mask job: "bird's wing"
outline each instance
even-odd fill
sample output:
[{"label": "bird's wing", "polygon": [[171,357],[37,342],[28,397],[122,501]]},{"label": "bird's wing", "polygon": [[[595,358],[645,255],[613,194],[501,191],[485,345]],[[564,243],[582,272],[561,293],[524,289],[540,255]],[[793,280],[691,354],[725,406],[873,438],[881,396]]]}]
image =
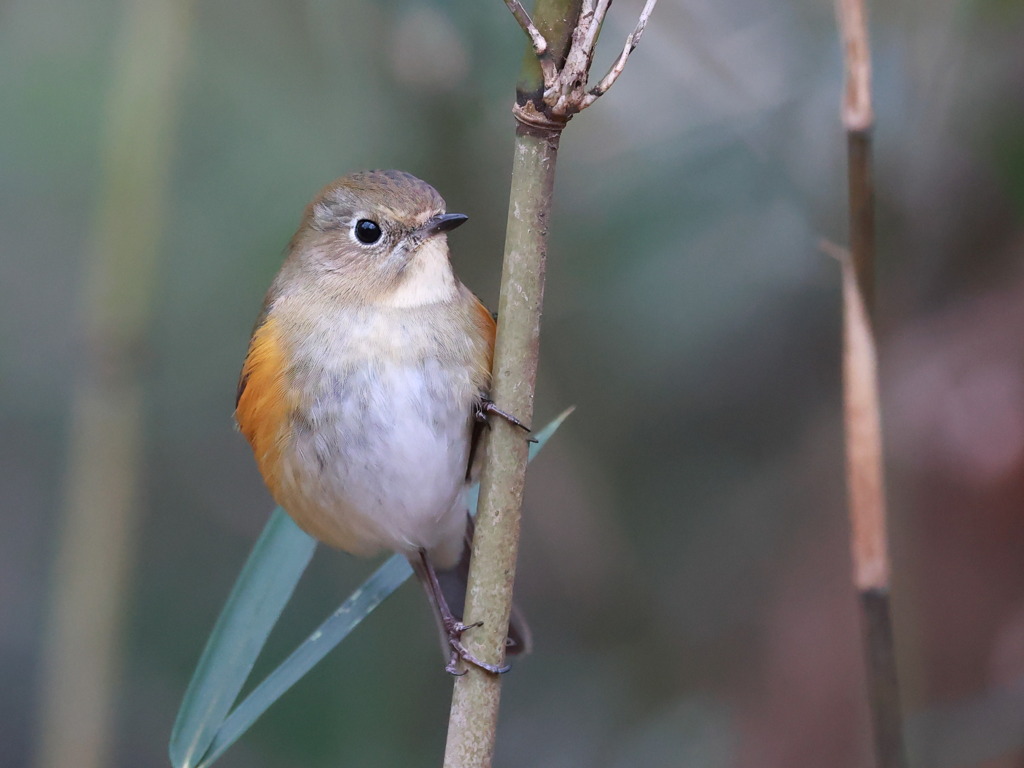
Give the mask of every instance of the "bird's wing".
[{"label": "bird's wing", "polygon": [[[473,317],[475,323],[485,342],[486,352],[485,359],[480,362],[485,369],[485,375],[481,378],[485,382],[480,393],[481,397],[485,397],[489,393],[490,373],[493,362],[493,354],[496,335],[496,318],[478,298],[474,296]],[[483,430],[486,425],[486,421],[479,418],[479,401],[474,406],[474,417],[466,476],[467,481],[471,480],[475,474],[474,467]]]}]

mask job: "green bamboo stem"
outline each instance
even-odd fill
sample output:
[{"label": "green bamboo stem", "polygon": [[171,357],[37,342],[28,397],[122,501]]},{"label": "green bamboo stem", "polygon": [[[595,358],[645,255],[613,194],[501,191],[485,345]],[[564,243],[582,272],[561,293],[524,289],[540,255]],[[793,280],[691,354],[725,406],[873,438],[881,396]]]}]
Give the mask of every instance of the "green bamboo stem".
[{"label": "green bamboo stem", "polygon": [[143,399],[139,355],[148,327],[158,245],[164,212],[170,152],[192,3],[167,0],[135,0],[126,4],[116,55],[115,72],[106,111],[103,156],[104,177],[84,274],[82,366],[75,385],[64,508],[58,533],[41,673],[35,766],[73,766],[77,768],[101,768],[111,763],[114,706],[124,617],[139,518]]},{"label": "green bamboo stem", "polygon": [[[499,306],[500,321],[496,343],[492,397],[500,406],[528,424],[532,419],[545,265],[547,219],[553,186],[558,135],[540,136],[518,129],[513,168],[512,204],[509,212],[505,262]],[[482,471],[480,498],[466,606],[466,623],[484,622],[464,636],[464,642],[478,658],[498,664],[503,663],[505,638],[509,621],[520,528],[520,516],[528,445],[521,431],[499,419],[492,419],[493,426],[488,439],[488,459]],[[451,768],[491,765],[502,678],[470,666],[465,675],[455,680],[444,766]]]},{"label": "green bamboo stem", "polygon": [[[492,400],[527,424],[532,422],[544,284],[548,227],[559,139],[565,120],[554,120],[548,128],[517,123],[492,381]],[[495,664],[502,664],[512,601],[528,446],[521,431],[500,419],[493,419],[481,479],[481,489],[465,613],[466,624],[483,623],[465,634],[463,641],[476,657]],[[484,768],[492,763],[502,678],[469,665],[464,675],[455,679],[444,763],[445,768]],[[533,19],[549,42],[548,56],[563,62],[582,0],[539,0]],[[529,45],[517,94],[517,104],[536,99],[543,90],[541,70]]]}]

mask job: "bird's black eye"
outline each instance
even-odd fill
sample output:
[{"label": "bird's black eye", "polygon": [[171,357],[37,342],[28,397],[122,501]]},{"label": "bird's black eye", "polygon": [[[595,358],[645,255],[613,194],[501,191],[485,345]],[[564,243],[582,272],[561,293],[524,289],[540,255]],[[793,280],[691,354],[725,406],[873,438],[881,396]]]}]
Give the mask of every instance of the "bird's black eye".
[{"label": "bird's black eye", "polygon": [[366,219],[361,219],[356,222],[354,230],[356,238],[362,243],[368,245],[376,242],[382,237],[382,231],[380,227],[376,222]]}]

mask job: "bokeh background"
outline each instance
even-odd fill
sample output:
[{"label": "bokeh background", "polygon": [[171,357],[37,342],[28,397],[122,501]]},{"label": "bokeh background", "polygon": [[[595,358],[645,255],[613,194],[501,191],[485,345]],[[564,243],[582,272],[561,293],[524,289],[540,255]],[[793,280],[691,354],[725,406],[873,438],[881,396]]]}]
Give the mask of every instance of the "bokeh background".
[{"label": "bokeh background", "polygon": [[[0,426],[0,763],[15,768],[44,765],[54,701],[73,702],[72,725],[110,714],[106,738],[77,745],[82,765],[164,766],[170,728],[195,661],[235,576],[273,506],[230,419],[237,376],[254,316],[304,205],[318,188],[343,172],[370,167],[402,167],[432,182],[471,222],[452,237],[457,273],[492,306],[496,305],[513,133],[509,110],[524,39],[500,1],[206,0],[6,0],[0,4]],[[537,651],[505,678],[498,766],[858,767],[871,760],[855,599],[849,583],[839,409],[839,273],[819,241],[845,242],[845,153],[838,113],[842,70],[830,2],[663,0],[620,82],[568,128],[558,161],[537,406],[538,423],[574,403],[577,411],[530,470],[517,595],[535,630]],[[1013,0],[901,0],[872,7],[880,260],[878,309],[893,543],[895,625],[914,766],[1024,765],[1024,3]],[[431,766],[440,764],[450,694],[424,598],[408,584],[271,710],[221,761],[222,766]],[[304,579],[257,673],[296,644],[368,574],[374,564],[321,550]],[[600,68],[612,59],[640,8],[622,1],[606,24]],[[68,587],[70,541],[100,554],[93,575]],[[128,510],[108,529],[67,517],[87,500],[97,508]],[[61,630],[81,649],[55,666],[43,664]],[[94,636],[74,613],[114,617],[112,636]],[[76,688],[83,666],[112,685],[107,692]],[[117,480],[89,484],[104,465]]]}]

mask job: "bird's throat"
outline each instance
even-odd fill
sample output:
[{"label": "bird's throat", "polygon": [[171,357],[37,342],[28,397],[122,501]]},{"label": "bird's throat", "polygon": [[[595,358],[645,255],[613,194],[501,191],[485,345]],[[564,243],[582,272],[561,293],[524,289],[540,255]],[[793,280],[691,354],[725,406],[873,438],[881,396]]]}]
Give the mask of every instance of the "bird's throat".
[{"label": "bird's throat", "polygon": [[434,303],[451,299],[457,294],[457,282],[450,264],[446,237],[431,237],[420,246],[403,272],[397,285],[382,301],[388,306],[406,308]]}]

